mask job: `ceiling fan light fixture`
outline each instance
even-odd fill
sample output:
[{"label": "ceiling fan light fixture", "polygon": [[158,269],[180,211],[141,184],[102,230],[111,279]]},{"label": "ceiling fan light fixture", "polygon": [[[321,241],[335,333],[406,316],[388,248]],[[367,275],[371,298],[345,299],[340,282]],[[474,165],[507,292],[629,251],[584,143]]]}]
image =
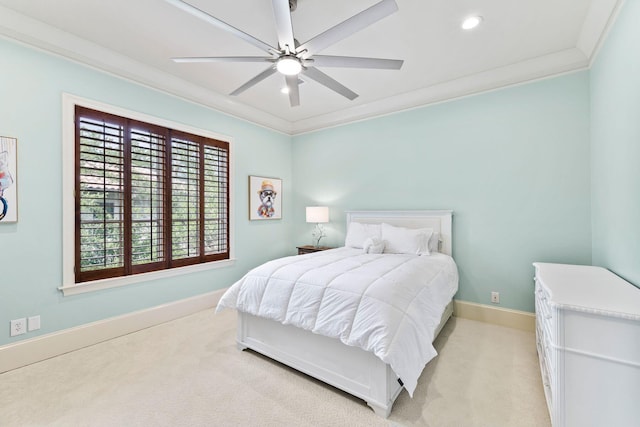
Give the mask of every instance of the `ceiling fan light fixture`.
[{"label": "ceiling fan light fixture", "polygon": [[302,69],[302,65],[299,59],[292,55],[287,56],[283,56],[277,61],[276,66],[277,71],[285,75],[296,75],[300,73]]},{"label": "ceiling fan light fixture", "polygon": [[461,27],[465,30],[470,30],[475,28],[481,23],[483,19],[482,16],[481,16],[475,15],[477,16],[472,16],[468,17],[463,21]]}]

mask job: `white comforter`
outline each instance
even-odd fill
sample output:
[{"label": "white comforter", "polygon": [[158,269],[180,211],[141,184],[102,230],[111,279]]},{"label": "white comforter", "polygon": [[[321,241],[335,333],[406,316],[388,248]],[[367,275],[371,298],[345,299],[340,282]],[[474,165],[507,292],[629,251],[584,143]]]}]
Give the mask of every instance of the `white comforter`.
[{"label": "white comforter", "polygon": [[340,248],[306,255],[287,257],[268,262],[254,269],[228,289],[219,302],[217,312],[227,307],[295,326],[323,335],[339,339],[346,345],[356,346],[373,353],[392,368],[412,396],[423,368],[437,353],[432,344],[435,332],[444,309],[458,289],[458,274],[456,265],[451,257],[441,254],[426,256],[395,254],[364,254],[361,249]]}]

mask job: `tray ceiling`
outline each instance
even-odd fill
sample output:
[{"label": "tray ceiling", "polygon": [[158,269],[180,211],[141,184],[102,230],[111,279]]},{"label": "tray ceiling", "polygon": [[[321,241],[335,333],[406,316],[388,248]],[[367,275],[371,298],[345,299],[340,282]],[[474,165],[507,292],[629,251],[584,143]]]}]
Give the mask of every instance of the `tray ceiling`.
[{"label": "tray ceiling", "polygon": [[[253,46],[160,0],[0,0],[0,34],[233,115],[288,134],[296,134],[389,113],[588,67],[597,48],[622,0],[538,0],[534,1],[472,0],[443,1],[427,0],[396,0],[399,8],[397,12],[327,48],[322,55],[362,56],[405,60],[401,70],[384,70],[325,68],[321,70],[360,96],[351,101],[304,77],[300,89],[300,106],[291,107],[287,96],[281,93],[285,78],[277,72],[238,96],[228,94],[266,68],[264,63],[175,63],[170,58],[182,56],[259,56],[263,53]],[[233,1],[187,0],[191,4],[257,38],[277,46],[274,14],[270,0],[239,0]],[[377,0],[300,0],[292,16],[294,35],[303,42],[377,3]],[[461,30],[461,21],[470,14],[483,16],[482,25],[471,31]]]}]

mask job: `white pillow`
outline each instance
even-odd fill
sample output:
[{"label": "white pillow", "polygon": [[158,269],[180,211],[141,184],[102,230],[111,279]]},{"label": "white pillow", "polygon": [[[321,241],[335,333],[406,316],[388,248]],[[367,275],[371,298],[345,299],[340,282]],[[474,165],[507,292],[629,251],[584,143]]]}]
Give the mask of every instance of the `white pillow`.
[{"label": "white pillow", "polygon": [[428,251],[431,253],[438,253],[440,249],[441,236],[439,232],[433,232],[428,242]]},{"label": "white pillow", "polygon": [[384,246],[384,241],[376,237],[369,237],[364,241],[363,246],[363,252],[370,254],[382,254],[384,250],[385,244]]},{"label": "white pillow", "polygon": [[382,225],[382,238],[385,244],[384,253],[413,254],[419,254],[430,255],[428,244],[429,240],[433,234],[433,230],[429,228],[417,229],[412,229],[401,227],[397,227],[384,223]]},{"label": "white pillow", "polygon": [[364,241],[372,237],[379,239],[381,239],[381,224],[368,224],[355,222],[351,222],[349,225],[345,242],[345,246],[356,248],[363,248]]}]

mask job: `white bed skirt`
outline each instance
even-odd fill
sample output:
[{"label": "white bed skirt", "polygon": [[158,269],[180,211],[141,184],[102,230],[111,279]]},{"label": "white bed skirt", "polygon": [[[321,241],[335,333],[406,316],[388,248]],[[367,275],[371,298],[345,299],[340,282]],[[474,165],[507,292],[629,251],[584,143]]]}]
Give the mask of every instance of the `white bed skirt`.
[{"label": "white bed skirt", "polygon": [[[258,317],[238,311],[237,344],[240,351],[249,348],[364,400],[377,414],[386,418],[390,413],[395,400],[402,390],[402,386],[393,370],[372,353],[353,346],[347,346],[337,339],[318,335],[308,331],[271,320]],[[433,339],[435,339],[453,311],[453,302],[447,305]]]}]

